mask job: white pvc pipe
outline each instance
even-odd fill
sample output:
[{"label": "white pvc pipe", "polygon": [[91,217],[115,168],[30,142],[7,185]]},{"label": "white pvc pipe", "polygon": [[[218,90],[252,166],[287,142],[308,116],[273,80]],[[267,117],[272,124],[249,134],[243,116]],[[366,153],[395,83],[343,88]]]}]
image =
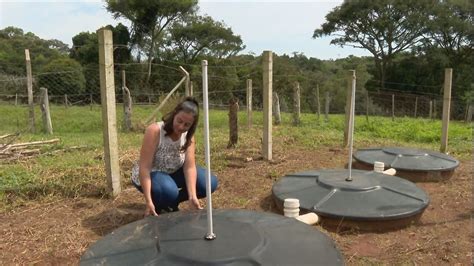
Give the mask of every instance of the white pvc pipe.
[{"label": "white pvc pipe", "polygon": [[392,168],[388,169],[382,172],[384,174],[394,176],[396,173],[396,169]]},{"label": "white pvc pipe", "polygon": [[353,144],[354,125],[355,105],[355,100],[356,80],[355,72],[354,70],[352,78],[351,103],[350,115],[349,120],[349,139],[350,143],[349,162],[348,167],[349,171],[349,175],[346,179],[346,181],[352,181],[352,164]]},{"label": "white pvc pipe", "polygon": [[384,168],[385,168],[384,162],[374,161],[374,172],[378,172],[380,173],[384,172]]},{"label": "white pvc pipe", "polygon": [[300,210],[299,208],[300,206],[299,200],[294,198],[286,198],[284,201],[284,216],[294,218],[299,216]]},{"label": "white pvc pipe", "polygon": [[208,240],[212,240],[216,237],[213,232],[212,209],[211,189],[210,166],[210,153],[209,130],[209,118],[208,89],[207,60],[202,60],[202,76],[203,98],[204,124],[204,140],[205,152],[206,174],[206,187],[207,209],[207,233],[204,238]]},{"label": "white pvc pipe", "polygon": [[309,225],[313,225],[317,223],[318,223],[319,219],[318,215],[314,213],[311,212],[303,215],[301,215],[296,217],[296,219],[300,221]]}]

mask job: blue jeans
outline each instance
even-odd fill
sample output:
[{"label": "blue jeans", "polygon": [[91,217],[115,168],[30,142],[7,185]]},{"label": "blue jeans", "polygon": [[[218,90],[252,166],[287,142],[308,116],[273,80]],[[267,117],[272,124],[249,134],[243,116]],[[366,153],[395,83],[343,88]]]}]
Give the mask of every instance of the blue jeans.
[{"label": "blue jeans", "polygon": [[[170,208],[177,211],[179,202],[187,201],[189,198],[186,186],[185,177],[183,167],[182,167],[175,172],[170,174],[164,172],[158,171],[151,172],[150,176],[151,178],[151,197],[157,211]],[[197,175],[196,188],[196,193],[198,198],[202,198],[206,197],[206,170],[198,166],[196,168]],[[215,191],[218,183],[217,177],[211,174],[211,193]],[[142,187],[134,184],[139,191],[143,193]]]}]

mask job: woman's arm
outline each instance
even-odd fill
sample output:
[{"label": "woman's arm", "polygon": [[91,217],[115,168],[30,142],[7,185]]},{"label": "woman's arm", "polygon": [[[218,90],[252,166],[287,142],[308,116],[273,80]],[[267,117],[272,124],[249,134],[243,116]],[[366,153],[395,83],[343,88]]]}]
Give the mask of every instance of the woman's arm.
[{"label": "woman's arm", "polygon": [[185,176],[186,185],[189,198],[189,201],[191,205],[198,209],[202,209],[202,208],[197,197],[196,190],[197,174],[196,170],[195,155],[195,141],[193,136],[191,143],[187,149],[185,156],[185,160],[183,168]]},{"label": "woman's arm", "polygon": [[148,126],[145,132],[140,152],[139,169],[139,177],[146,203],[145,216],[152,215],[157,216],[155,209],[151,196],[151,180],[150,173],[152,169],[153,158],[157,145],[158,147],[159,141],[160,127],[155,123]]}]

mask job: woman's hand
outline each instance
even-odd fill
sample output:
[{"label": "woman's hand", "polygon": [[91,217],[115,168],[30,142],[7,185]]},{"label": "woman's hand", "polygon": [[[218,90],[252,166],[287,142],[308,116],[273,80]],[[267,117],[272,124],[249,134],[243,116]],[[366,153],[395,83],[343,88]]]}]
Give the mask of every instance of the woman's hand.
[{"label": "woman's hand", "polygon": [[144,215],[146,217],[151,215],[154,216],[158,216],[158,215],[155,210],[155,206],[154,206],[153,202],[148,202],[147,204],[146,202],[146,207]]},{"label": "woman's hand", "polygon": [[203,208],[200,204],[199,199],[198,201],[197,197],[192,197],[191,199],[190,197],[188,201],[190,206],[195,209],[203,209]]}]

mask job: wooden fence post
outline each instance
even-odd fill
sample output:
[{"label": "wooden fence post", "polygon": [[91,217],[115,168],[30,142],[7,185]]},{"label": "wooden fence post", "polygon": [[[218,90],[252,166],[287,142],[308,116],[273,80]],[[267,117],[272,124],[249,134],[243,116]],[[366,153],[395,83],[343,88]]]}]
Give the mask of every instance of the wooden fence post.
[{"label": "wooden fence post", "polygon": [[124,122],[124,130],[127,132],[132,130],[132,103],[131,94],[129,90],[126,85],[126,75],[125,70],[122,70],[121,75],[122,73],[122,82],[123,102]]},{"label": "wooden fence post", "polygon": [[46,134],[53,134],[52,122],[51,120],[49,104],[48,90],[47,89],[42,87],[43,88],[40,88],[41,97],[41,101],[40,106],[42,113],[43,129]]},{"label": "wooden fence post", "polygon": [[34,106],[33,93],[32,76],[31,63],[29,51],[28,49],[25,49],[25,53],[27,77],[27,92],[28,96],[29,116],[29,120],[28,118],[29,124],[29,130],[31,133],[35,133],[35,121]]},{"label": "wooden fence post", "polygon": [[465,123],[469,123],[472,122],[473,111],[474,107],[472,103],[470,103],[467,108],[467,111],[465,119]]},{"label": "wooden fence post", "polygon": [[395,96],[396,95],[392,94],[392,121],[394,121],[395,115]]},{"label": "wooden fence post", "polygon": [[366,120],[368,123],[369,119],[369,93],[367,90],[365,94],[366,98]]},{"label": "wooden fence post", "polygon": [[263,122],[263,137],[262,154],[264,159],[268,160],[272,160],[272,93],[273,89],[272,86],[273,68],[272,51],[264,51],[263,54],[263,115],[264,113]]},{"label": "wooden fence post", "polygon": [[443,102],[443,108],[442,125],[441,144],[440,151],[444,153],[448,152],[447,151],[448,143],[448,133],[450,117],[451,90],[452,86],[452,75],[453,71],[452,68],[446,68],[445,71],[444,85]]},{"label": "wooden fence post", "polygon": [[190,80],[190,76],[188,72],[181,66],[179,66],[179,68],[184,75],[185,76],[185,80],[184,84],[185,88],[185,96],[192,96],[190,89],[190,85],[191,81]]},{"label": "wooden fence post", "polygon": [[145,124],[147,125],[153,121],[158,113],[168,100],[171,96],[181,85],[186,79],[185,75],[171,91],[170,91],[159,105],[152,113],[146,121]]},{"label": "wooden fence post", "polygon": [[118,151],[118,141],[116,124],[116,107],[115,94],[114,73],[113,50],[113,46],[112,31],[105,28],[101,28],[97,32],[99,47],[99,60],[100,80],[101,96],[103,133],[104,145],[104,155],[106,172],[109,191],[115,197],[121,192],[119,160]]},{"label": "wooden fence post", "polygon": [[299,82],[295,82],[294,84],[293,93],[293,125],[296,126],[300,124],[301,123],[300,118],[300,87]]},{"label": "wooden fence post", "polygon": [[433,119],[433,115],[432,117],[433,111],[433,102],[431,99],[429,102],[429,119]]},{"label": "wooden fence post", "polygon": [[247,88],[246,93],[247,91],[247,103],[246,101],[247,107],[247,125],[249,129],[252,127],[252,104],[253,106],[252,99],[252,79],[247,79],[246,84]]},{"label": "wooden fence post", "polygon": [[321,110],[320,106],[319,89],[319,84],[317,84],[316,89],[316,96],[317,112],[317,120],[319,123],[320,119],[320,114]]},{"label": "wooden fence post", "polygon": [[192,96],[191,87],[191,82],[189,72],[186,76],[185,87],[185,95],[188,96]]},{"label": "wooden fence post", "polygon": [[415,101],[414,112],[414,118],[417,118],[417,111],[418,101],[418,97],[415,97]]},{"label": "wooden fence post", "polygon": [[227,147],[227,148],[231,148],[235,147],[238,141],[238,114],[239,108],[238,99],[234,97],[233,96],[229,102],[229,141]]},{"label": "wooden fence post", "polygon": [[273,113],[274,121],[275,125],[277,125],[281,124],[281,120],[280,105],[279,98],[277,92],[273,92]]},{"label": "wooden fence post", "polygon": [[329,122],[329,114],[330,100],[329,91],[326,91],[325,96],[325,121],[328,122]]},{"label": "wooden fence post", "polygon": [[66,93],[64,96],[64,103],[66,110],[68,107],[68,97]]}]

